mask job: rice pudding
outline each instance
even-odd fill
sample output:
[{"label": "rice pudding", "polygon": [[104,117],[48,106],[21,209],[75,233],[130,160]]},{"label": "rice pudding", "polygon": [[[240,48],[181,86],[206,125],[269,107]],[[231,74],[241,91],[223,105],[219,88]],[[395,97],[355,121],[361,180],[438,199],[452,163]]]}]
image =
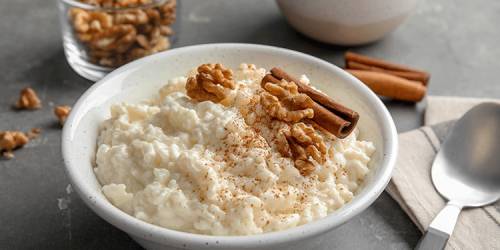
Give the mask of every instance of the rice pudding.
[{"label": "rice pudding", "polygon": [[121,103],[111,106],[111,117],[100,125],[94,170],[106,197],[115,206],[138,219],[170,229],[200,234],[215,235],[248,235],[281,230],[304,224],[324,217],[353,199],[370,170],[369,163],[375,148],[372,142],[359,140],[357,127],[342,136],[337,136],[315,119],[318,115],[318,104],[300,92],[300,87],[309,86],[309,79],[304,75],[296,80],[299,84],[282,79],[276,82],[267,82],[268,71],[251,64],[243,64],[232,72],[221,65],[211,65],[205,64],[183,76],[172,79],[153,97],[138,104]]}]

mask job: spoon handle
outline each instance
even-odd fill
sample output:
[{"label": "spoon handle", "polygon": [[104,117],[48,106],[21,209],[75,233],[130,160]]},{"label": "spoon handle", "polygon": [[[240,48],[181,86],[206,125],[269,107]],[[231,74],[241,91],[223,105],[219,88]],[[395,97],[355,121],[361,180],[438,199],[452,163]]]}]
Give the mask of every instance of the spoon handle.
[{"label": "spoon handle", "polygon": [[440,250],[444,248],[450,236],[453,231],[455,225],[459,214],[463,206],[457,204],[450,201],[437,215],[431,223],[428,228],[424,235],[419,242],[415,249],[418,250]]}]

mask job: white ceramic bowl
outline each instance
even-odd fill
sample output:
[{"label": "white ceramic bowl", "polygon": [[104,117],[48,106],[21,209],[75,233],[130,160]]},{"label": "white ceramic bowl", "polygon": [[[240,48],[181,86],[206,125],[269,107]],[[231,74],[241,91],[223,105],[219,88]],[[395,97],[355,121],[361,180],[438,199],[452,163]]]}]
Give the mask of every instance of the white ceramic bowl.
[{"label": "white ceramic bowl", "polygon": [[277,0],[278,5],[290,24],[292,26],[300,32],[312,38],[323,42],[341,45],[358,45],[376,41],[399,26],[413,10],[415,8],[417,0],[315,0],[311,1],[297,0]]},{"label": "white ceramic bowl", "polygon": [[[359,81],[339,68],[329,63],[311,56],[294,51],[268,46],[245,44],[208,44],[175,49],[135,61],[114,71],[87,90],[75,105],[64,127],[62,139],[62,150],[67,173],[74,188],[86,204],[96,213],[110,223],[127,233],[140,244],[149,249],[172,249],[171,247],[194,249],[273,249],[292,246],[305,249],[314,238],[342,224],[368,207],[382,192],[390,179],[396,158],[397,148],[397,139],[396,130],[391,117],[387,110],[375,94]],[[314,85],[337,100],[358,111],[361,117],[358,124],[361,138],[373,141],[377,149],[370,165],[372,170],[363,188],[351,202],[323,219],[294,228],[282,231],[250,236],[214,236],[193,234],[167,229],[144,222],[125,213],[112,205],[101,192],[99,184],[93,172],[93,161],[96,149],[96,140],[99,124],[109,117],[109,108],[111,104],[119,102],[136,102],[152,97],[168,79],[184,74],[201,64],[209,62],[219,62],[234,69],[242,62],[253,63],[266,68],[279,66],[296,75],[307,74]]]}]

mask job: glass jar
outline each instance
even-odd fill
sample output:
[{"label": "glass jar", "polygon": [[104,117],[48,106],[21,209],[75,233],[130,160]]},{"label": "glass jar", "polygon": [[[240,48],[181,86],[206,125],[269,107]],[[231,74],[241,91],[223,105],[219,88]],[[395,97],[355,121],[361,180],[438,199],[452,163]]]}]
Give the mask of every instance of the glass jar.
[{"label": "glass jar", "polygon": [[175,31],[174,25],[176,17],[177,4],[176,0],[59,0],[59,8],[64,50],[68,63],[80,75],[90,80],[97,81],[114,69],[122,65],[139,58],[169,49],[172,45]]}]

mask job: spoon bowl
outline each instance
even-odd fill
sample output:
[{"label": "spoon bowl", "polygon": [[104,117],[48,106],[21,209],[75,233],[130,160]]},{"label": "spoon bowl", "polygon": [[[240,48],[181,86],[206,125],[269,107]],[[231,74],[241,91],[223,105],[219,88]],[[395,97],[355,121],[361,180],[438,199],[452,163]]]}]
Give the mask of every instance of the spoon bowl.
[{"label": "spoon bowl", "polygon": [[475,107],[465,114],[455,125],[452,131],[443,144],[432,166],[432,180],[435,187],[441,195],[448,199],[465,207],[474,207],[486,205],[499,199],[500,195],[500,105],[493,103],[484,103]]},{"label": "spoon bowl", "polygon": [[445,245],[453,230],[462,207],[479,207],[495,202],[500,198],[500,104],[490,103],[485,103],[476,106],[466,113],[455,125],[442,145],[433,163],[431,173],[433,183],[438,192],[449,201],[430,224],[425,234],[415,249],[444,249]]}]

